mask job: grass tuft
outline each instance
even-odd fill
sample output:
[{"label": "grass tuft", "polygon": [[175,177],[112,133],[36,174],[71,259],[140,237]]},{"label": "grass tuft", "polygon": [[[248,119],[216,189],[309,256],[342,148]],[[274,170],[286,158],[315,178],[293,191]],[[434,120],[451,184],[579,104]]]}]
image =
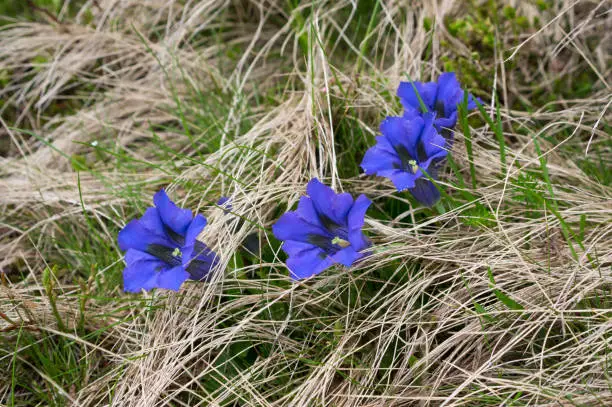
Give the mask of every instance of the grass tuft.
[{"label": "grass tuft", "polygon": [[[0,404],[10,406],[163,406],[606,406],[612,404],[610,373],[611,258],[610,231],[611,165],[609,67],[605,59],[608,20],[604,1],[538,1],[388,2],[377,0],[263,1],[33,0],[30,8],[16,2],[0,5],[0,183],[0,367],[6,373],[0,383]],[[444,197],[434,209],[420,207],[408,193],[397,193],[388,180],[362,175],[359,164],[385,116],[402,114],[395,92],[402,79],[429,81],[448,70],[456,71],[463,86],[485,102],[469,113],[466,98],[459,110],[459,130],[437,185]],[[209,223],[200,238],[221,256],[221,266],[209,283],[187,282],[178,293],[159,291],[134,296],[121,292],[123,260],[115,237],[128,221],[141,215],[161,187],[179,204],[205,215]],[[341,191],[366,195],[373,201],[364,226],[373,243],[372,254],[350,269],[335,267],[307,281],[292,283],[270,226],[303,195],[307,180],[316,176]],[[230,213],[215,205],[221,195],[232,198]]]}]

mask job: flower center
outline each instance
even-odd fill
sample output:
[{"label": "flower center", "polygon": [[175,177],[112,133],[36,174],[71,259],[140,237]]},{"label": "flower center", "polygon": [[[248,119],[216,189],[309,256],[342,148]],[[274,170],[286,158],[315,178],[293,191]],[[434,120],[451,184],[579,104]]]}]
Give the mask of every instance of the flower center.
[{"label": "flower center", "polygon": [[172,255],[172,256],[176,258],[180,258],[182,257],[182,253],[180,249],[177,247],[173,250]]},{"label": "flower center", "polygon": [[182,253],[179,247],[174,248],[165,246],[157,244],[151,244],[146,247],[146,252],[173,267],[181,265],[182,261],[181,262]]},{"label": "flower center", "polygon": [[335,245],[337,245],[343,248],[350,246],[350,242],[339,237],[340,236],[336,236],[332,239],[331,243]]},{"label": "flower center", "polygon": [[412,172],[413,174],[417,172],[418,168],[418,164],[417,164],[416,160],[412,159],[408,161],[409,168]]}]

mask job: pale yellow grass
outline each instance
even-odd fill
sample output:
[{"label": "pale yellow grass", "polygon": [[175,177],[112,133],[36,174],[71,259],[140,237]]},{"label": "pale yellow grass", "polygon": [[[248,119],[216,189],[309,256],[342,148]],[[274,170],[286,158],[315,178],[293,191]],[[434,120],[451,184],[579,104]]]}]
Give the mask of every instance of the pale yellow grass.
[{"label": "pale yellow grass", "polygon": [[[440,58],[449,52],[439,42],[448,41],[458,55],[470,56],[471,49],[445,31],[442,21],[465,15],[466,1],[382,2],[382,21],[373,27],[368,40],[376,45],[376,57],[363,58],[361,72],[355,72],[361,44],[353,44],[344,34],[353,17],[351,0],[319,1],[299,6],[307,19],[301,32],[297,11],[290,15],[284,1],[205,1],[101,0],[87,2],[75,20],[60,26],[53,23],[18,23],[0,34],[0,68],[19,72],[41,53],[49,57],[31,76],[14,76],[2,94],[5,110],[16,107],[19,115],[10,123],[3,121],[0,136],[9,138],[13,154],[0,158],[0,268],[19,267],[25,279],[2,286],[0,302],[4,314],[35,329],[69,337],[93,352],[101,352],[112,369],[76,390],[62,389],[73,406],[220,405],[239,394],[244,406],[482,406],[481,395],[505,396],[504,406],[519,396],[523,406],[612,405],[612,388],[608,374],[612,323],[610,298],[612,250],[611,191],[558,154],[562,146],[541,142],[557,200],[567,203],[558,212],[567,223],[579,224],[582,216],[590,222],[576,258],[570,253],[557,217],[549,210],[534,220],[511,197],[517,191],[510,181],[521,172],[541,165],[531,135],[569,134],[564,144],[583,139],[592,151],[611,142],[602,126],[609,118],[609,3],[564,0],[546,14],[530,3],[505,0],[526,16],[544,18],[542,30],[499,41],[504,50],[515,50],[523,76],[552,81],[562,73],[591,69],[603,84],[587,99],[558,101],[562,110],[529,112],[502,108],[503,121],[528,127],[530,135],[508,134],[508,177],[499,179],[499,148],[489,127],[472,128],[475,147],[474,163],[479,184],[477,201],[494,214],[494,226],[472,227],[462,222],[473,202],[413,226],[410,221],[423,209],[409,208],[395,219],[366,219],[366,228],[375,243],[375,254],[351,269],[331,269],[315,280],[281,289],[266,280],[239,280],[232,255],[255,226],[208,206],[211,194],[231,195],[235,213],[269,228],[279,203],[295,204],[310,177],[321,177],[336,189],[367,194],[377,206],[396,195],[391,185],[369,177],[340,178],[332,100],[343,102],[354,124],[376,135],[375,116],[400,113],[382,91],[394,92],[403,76],[433,78],[442,70]],[[156,163],[150,125],[166,125],[155,136],[197,161],[180,130],[176,100],[191,101],[194,89],[205,93],[215,89],[232,90],[231,111],[224,120],[221,148],[185,168],[168,189],[181,203],[204,211],[210,223],[201,237],[221,256],[221,272],[209,284],[187,284],[179,294],[155,293],[151,297],[167,296],[164,307],[151,314],[139,308],[124,309],[107,318],[95,318],[123,304],[90,305],[91,329],[113,324],[101,345],[58,330],[48,300],[38,294],[47,254],[57,249],[52,242],[57,222],[72,222],[83,232],[83,207],[108,239],[116,239],[103,225],[121,225],[126,198],[118,190],[148,184],[152,193],[168,179],[160,170],[119,174],[110,164],[97,175],[77,174],[60,154],[94,157],[88,143],[111,138],[138,160]],[[215,361],[230,344],[253,341],[270,346],[268,357],[258,357],[251,368],[222,383],[222,390],[210,395],[200,381],[215,370]],[[321,321],[338,341],[316,367],[304,363],[308,349],[291,335],[295,324],[315,323],[323,312],[334,316]],[[344,302],[341,294],[375,277],[375,271],[391,265],[397,274],[413,273],[405,280],[385,283],[375,298]],[[529,91],[497,58],[477,63],[494,65],[496,92],[520,98]],[[58,281],[58,309],[65,320],[74,322],[79,286]],[[490,300],[492,291],[486,269],[494,270],[496,287],[526,308],[518,313]],[[244,266],[245,271],[270,270],[270,279],[286,279],[287,269],[278,257],[273,263]],[[79,98],[82,109],[48,118],[47,108],[66,98]],[[452,157],[467,175],[468,162],[461,134],[457,133]],[[228,301],[221,300],[229,288],[263,290]],[[601,30],[601,41],[592,53],[581,37]],[[279,302],[289,307],[286,320],[271,318],[271,307]],[[274,103],[256,104],[255,97],[277,87]],[[432,37],[422,29],[425,15],[438,21]],[[222,53],[235,43],[248,50],[235,58]],[[474,310],[474,302],[485,301],[490,323]],[[0,320],[7,343],[15,339],[10,323]],[[601,308],[583,308],[594,297],[608,298]],[[524,66],[528,54],[540,55],[540,66]],[[275,378],[292,376],[286,389],[275,388]],[[196,142],[206,143],[207,129],[194,129]],[[29,127],[47,142],[24,134],[14,127]],[[207,36],[207,29],[225,27],[219,39]],[[247,118],[256,123],[243,134],[239,123]],[[310,46],[306,55],[299,45],[302,34]],[[311,330],[307,339],[312,344],[322,332]],[[103,278],[110,264],[100,264],[97,275]],[[553,58],[558,58],[559,71],[549,71]],[[422,263],[418,274],[408,270],[415,262]],[[421,307],[424,292],[436,293]],[[187,120],[206,106],[195,105]],[[11,381],[5,381],[1,393],[7,395]],[[431,57],[424,58],[431,39]],[[85,24],[89,14],[96,25]],[[349,362],[358,354],[360,364]]]}]

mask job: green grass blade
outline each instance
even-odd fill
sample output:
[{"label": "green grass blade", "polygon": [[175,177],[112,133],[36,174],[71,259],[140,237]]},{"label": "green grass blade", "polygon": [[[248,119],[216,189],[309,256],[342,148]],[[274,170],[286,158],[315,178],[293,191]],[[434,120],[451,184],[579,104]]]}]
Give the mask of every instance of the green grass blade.
[{"label": "green grass blade", "polygon": [[495,282],[491,267],[488,267],[488,275],[490,283],[491,288],[493,288],[493,291],[498,300],[504,304],[508,308],[512,310],[524,310],[524,307],[520,304],[498,289],[495,288]]}]

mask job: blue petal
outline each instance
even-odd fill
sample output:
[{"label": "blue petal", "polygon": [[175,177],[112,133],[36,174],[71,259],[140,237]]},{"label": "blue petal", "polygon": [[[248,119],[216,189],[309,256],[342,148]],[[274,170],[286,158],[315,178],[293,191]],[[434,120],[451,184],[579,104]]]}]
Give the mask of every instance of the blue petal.
[{"label": "blue petal", "polygon": [[457,112],[458,106],[463,101],[464,92],[461,88],[459,82],[458,82],[454,73],[443,73],[439,78],[438,104],[442,103],[443,109],[443,116],[448,117]]},{"label": "blue petal", "polygon": [[182,254],[182,261],[184,266],[191,258],[194,246],[197,237],[202,231],[206,225],[207,221],[205,217],[198,213],[190,224],[186,232],[185,237],[185,245],[181,248]]},{"label": "blue petal", "polygon": [[184,235],[186,232],[192,219],[192,214],[191,210],[179,208],[176,204],[171,201],[163,189],[154,195],[154,203],[158,210],[161,218],[164,223],[176,233]]},{"label": "blue petal", "polygon": [[360,195],[356,200],[348,216],[348,220],[349,234],[348,238],[351,245],[355,250],[359,251],[368,246],[369,242],[363,233],[362,228],[364,224],[365,214],[372,202],[364,195]]},{"label": "blue petal", "polygon": [[137,250],[129,249],[126,254],[125,259],[127,265],[123,272],[124,291],[136,293],[144,289],[147,291],[156,287],[157,279],[157,272],[167,267],[167,265],[156,258],[146,253]]},{"label": "blue petal", "polygon": [[161,236],[166,236],[166,232],[164,228],[164,225],[158,211],[156,207],[149,207],[145,212],[139,220],[143,226],[152,233]]},{"label": "blue petal", "polygon": [[419,169],[416,174],[409,172],[401,171],[397,171],[389,176],[389,177],[398,191],[401,191],[406,189],[413,188],[418,177],[422,175]]},{"label": "blue petal", "polygon": [[401,82],[398,88],[397,93],[401,100],[402,105],[408,110],[412,111],[415,110],[422,113],[421,106],[416,93],[415,92],[415,88],[429,111],[433,110],[433,106],[436,96],[438,84],[431,82]]},{"label": "blue petal", "polygon": [[309,223],[318,227],[323,228],[323,225],[321,224],[319,216],[313,202],[311,198],[306,196],[302,196],[298,203],[297,213],[300,218],[305,221]]},{"label": "blue petal", "polygon": [[396,156],[397,156],[397,153],[390,141],[384,136],[379,136],[377,137],[376,138],[376,145],[380,151]]},{"label": "blue petal", "polygon": [[126,267],[123,272],[123,288],[125,292],[138,293],[143,290],[148,291],[156,287],[157,278],[155,269],[133,266],[131,267]]},{"label": "blue petal", "polygon": [[146,228],[140,220],[132,220],[119,232],[118,237],[119,248],[123,251],[130,249],[134,249],[142,251],[146,251],[149,245],[154,244],[170,247],[174,245],[172,243],[168,237],[155,234],[150,230]]},{"label": "blue petal", "polygon": [[159,272],[157,279],[157,287],[171,290],[178,291],[183,282],[189,277],[189,273],[181,266],[177,266],[177,267],[165,269]]},{"label": "blue petal", "polygon": [[[430,177],[436,180],[438,179],[438,174],[444,165],[445,161],[445,157],[432,157],[425,163],[426,165],[422,167],[427,173]],[[423,179],[427,179],[426,177]]]},{"label": "blue petal", "polygon": [[320,182],[317,178],[313,178],[308,184],[306,189],[308,194],[312,200],[313,204],[319,215],[324,215],[328,217],[337,224],[341,225],[345,224],[345,218],[352,205],[353,200],[350,194],[346,193],[337,194],[328,186]]},{"label": "blue petal", "polygon": [[439,74],[441,75],[438,78],[438,97],[442,96],[446,96],[450,93],[455,93],[453,92],[457,89],[461,87],[457,79],[455,72],[447,72]]},{"label": "blue petal", "polygon": [[419,177],[423,177],[424,179],[428,178],[424,176],[423,171],[427,173],[432,179],[437,179],[437,173],[438,168],[430,168],[433,161],[437,162],[443,159],[447,154],[441,154],[431,157],[426,161],[420,164],[419,169],[415,175]]},{"label": "blue petal", "polygon": [[311,250],[306,250],[289,257],[287,261],[287,265],[290,271],[290,275],[294,280],[304,279],[320,273],[329,267],[333,264],[333,260],[328,256],[320,248],[315,248]]},{"label": "blue petal", "polygon": [[469,94],[468,97],[468,103],[467,107],[469,111],[470,110],[477,108],[476,100],[477,101],[482,105],[484,105],[484,103],[481,98],[478,97],[474,98],[472,94]]},{"label": "blue petal", "polygon": [[233,208],[233,206],[229,197],[222,196],[217,202],[217,205],[223,208],[225,214],[229,213]]},{"label": "blue petal", "polygon": [[164,263],[156,257],[148,253],[134,249],[128,249],[124,257],[125,262],[129,266],[133,265],[137,263],[148,262],[157,262]]},{"label": "blue petal", "polygon": [[407,119],[403,117],[388,117],[381,123],[380,128],[381,133],[386,137],[389,142],[399,154],[402,147],[410,155],[409,159],[416,159],[417,157],[416,146],[418,142],[421,131],[424,124],[423,118],[416,116],[411,119]]},{"label": "blue petal", "polygon": [[190,262],[186,265],[185,269],[189,274],[191,279],[199,281],[207,279],[210,275],[211,269],[217,265],[219,261],[218,256],[205,245],[198,241],[193,252],[193,257]]},{"label": "blue petal", "polygon": [[402,116],[405,119],[410,120],[416,117],[422,117],[424,114],[417,110],[413,109],[405,109]]},{"label": "blue petal", "polygon": [[334,261],[334,262],[339,263],[347,267],[349,267],[357,260],[363,256],[363,254],[359,253],[351,246],[343,249],[333,254],[331,257]]},{"label": "blue petal", "polygon": [[360,229],[363,227],[364,223],[365,214],[372,202],[364,195],[361,193],[355,201],[348,215],[348,225],[350,230],[356,229]]},{"label": "blue petal", "polygon": [[188,243],[195,240],[199,234],[200,234],[207,224],[207,220],[202,214],[197,214],[193,219],[193,220],[189,225],[185,235],[185,241]]},{"label": "blue petal", "polygon": [[371,175],[383,170],[387,170],[397,168],[401,165],[401,160],[385,136],[379,136],[377,139],[377,144],[367,150],[362,161],[361,166],[366,174]]},{"label": "blue petal", "polygon": [[425,178],[419,178],[416,182],[415,188],[410,189],[411,194],[413,195],[416,200],[425,205],[430,207],[434,205],[440,198],[440,193],[436,187],[432,182]]},{"label": "blue petal", "polygon": [[456,126],[458,114],[457,111],[453,111],[448,117],[437,117],[434,122],[435,127],[440,131],[443,129],[452,129]]},{"label": "blue petal", "polygon": [[447,72],[440,75],[438,79],[438,90],[437,99],[444,104],[444,115],[447,116],[452,112],[457,110],[457,106],[461,101],[463,97],[463,90],[462,90],[454,72]]},{"label": "blue petal", "polygon": [[319,227],[307,222],[303,219],[295,212],[287,212],[281,216],[277,222],[272,227],[273,233],[276,238],[282,241],[291,240],[306,242],[308,241],[308,236],[313,234],[322,236],[331,235],[330,233],[321,227]]},{"label": "blue petal", "polygon": [[442,135],[438,133],[431,123],[424,127],[421,137],[421,141],[423,145],[424,150],[428,158],[446,156],[447,152],[444,148],[446,144],[446,140]]},{"label": "blue petal", "polygon": [[120,250],[124,251],[131,248],[143,251],[146,251],[147,243],[143,242],[142,236],[151,234],[140,222],[140,221],[136,219],[129,222],[118,234],[118,238],[117,238]]},{"label": "blue petal", "polygon": [[310,243],[291,240],[286,240],[288,241],[283,242],[282,248],[285,253],[290,257],[299,255],[304,252],[312,250],[321,250],[319,247]]}]

